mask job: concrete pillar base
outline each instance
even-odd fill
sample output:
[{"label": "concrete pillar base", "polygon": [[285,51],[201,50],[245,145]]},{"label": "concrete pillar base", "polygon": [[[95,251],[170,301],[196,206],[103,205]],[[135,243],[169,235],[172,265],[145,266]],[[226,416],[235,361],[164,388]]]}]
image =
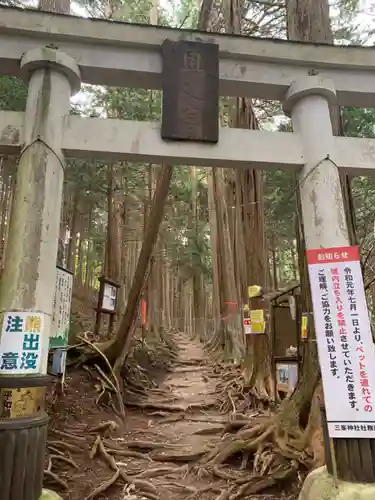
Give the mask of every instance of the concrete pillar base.
[{"label": "concrete pillar base", "polygon": [[299,500],[373,500],[375,497],[375,484],[352,483],[340,481],[338,483],[338,487],[336,487],[335,482],[332,476],[328,474],[326,467],[321,467],[311,472],[307,477],[304,483],[303,487],[299,496]]},{"label": "concrete pillar base", "polygon": [[40,500],[62,500],[62,498],[56,493],[50,490],[44,489],[43,488],[42,494],[40,498]]}]

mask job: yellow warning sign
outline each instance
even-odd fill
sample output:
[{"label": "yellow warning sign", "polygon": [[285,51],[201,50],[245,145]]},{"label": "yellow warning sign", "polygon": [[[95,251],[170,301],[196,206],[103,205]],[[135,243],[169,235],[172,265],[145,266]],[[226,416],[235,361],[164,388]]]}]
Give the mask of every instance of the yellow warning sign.
[{"label": "yellow warning sign", "polygon": [[265,332],[265,326],[264,311],[263,309],[259,309],[257,310],[253,310],[250,312],[251,328],[252,334],[264,334]]},{"label": "yellow warning sign", "polygon": [[261,287],[257,285],[252,285],[254,286],[248,286],[248,296],[249,298],[253,298],[261,296],[262,289]]},{"label": "yellow warning sign", "polygon": [[301,323],[301,339],[306,340],[308,337],[308,315],[304,313],[302,314]]}]

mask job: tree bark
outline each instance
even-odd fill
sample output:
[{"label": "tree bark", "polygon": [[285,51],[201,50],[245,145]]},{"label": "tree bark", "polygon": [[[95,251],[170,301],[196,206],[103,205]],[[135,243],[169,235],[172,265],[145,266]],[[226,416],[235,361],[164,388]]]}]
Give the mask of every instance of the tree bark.
[{"label": "tree bark", "polygon": [[128,297],[126,309],[115,336],[107,342],[98,345],[98,347],[107,357],[112,364],[115,364],[117,374],[124,363],[128,353],[134,325],[142,292],[146,282],[152,255],[157,239],[159,229],[163,218],[165,203],[167,199],[171,176],[174,168],[170,166],[162,166],[160,172],[155,193],[153,199],[145,236],[143,241],[134,276]]},{"label": "tree bark", "polygon": [[79,214],[78,213],[78,190],[75,191],[71,216],[70,234],[70,238],[68,248],[68,252],[67,267],[70,271],[74,273],[75,271],[77,244],[77,227]]},{"label": "tree bark", "polygon": [[[249,303],[247,290],[249,285],[266,286],[268,269],[265,234],[263,195],[263,174],[258,170],[249,168],[245,170],[238,170],[233,173],[233,185],[234,201],[237,207],[236,226],[233,240],[236,245],[235,257],[238,262],[238,289],[241,305]],[[250,335],[245,338],[247,346],[245,364],[248,373],[250,384],[257,395],[266,398],[272,396],[271,355],[269,329],[264,335]],[[250,98],[239,98],[233,101],[233,112],[229,123],[236,128],[257,129],[258,124]],[[241,34],[241,8],[239,0],[226,0],[224,16],[226,23],[226,33]],[[258,304],[259,308],[266,309],[266,304]]]}]

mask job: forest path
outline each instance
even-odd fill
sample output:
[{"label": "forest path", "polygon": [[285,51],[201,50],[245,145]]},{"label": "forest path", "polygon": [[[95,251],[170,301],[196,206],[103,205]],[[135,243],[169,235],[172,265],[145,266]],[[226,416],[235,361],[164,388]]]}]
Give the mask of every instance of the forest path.
[{"label": "forest path", "polygon": [[[241,467],[241,459],[235,467],[225,466],[228,476],[203,468],[201,460],[224,437],[231,415],[220,412],[221,400],[216,388],[221,376],[213,371],[214,363],[198,340],[190,339],[182,334],[176,334],[174,338],[178,348],[178,354],[166,376],[159,386],[149,390],[146,394],[134,394],[134,399],[125,401],[127,412],[125,421],[116,420],[113,410],[97,404],[93,369],[89,368],[68,373],[65,395],[54,408],[49,433],[49,458],[47,467],[52,474],[46,472],[44,485],[61,492],[65,500],[230,500],[239,496],[220,496],[230,485],[226,478],[240,473],[245,482],[251,478],[251,471]],[[250,499],[256,500],[283,498],[282,492],[274,494],[241,496],[241,500]],[[70,461],[63,461],[61,454]],[[63,480],[56,486],[56,479]]]},{"label": "forest path", "polygon": [[[48,440],[51,461],[47,460],[47,467],[52,473],[45,473],[45,486],[60,492],[65,500],[145,500],[216,500],[225,484],[225,480],[213,478],[212,474],[203,474],[198,465],[200,458],[220,440],[230,416],[220,413],[220,403],[215,394],[218,378],[213,373],[213,363],[200,342],[180,333],[174,336],[178,353],[161,384],[143,394],[134,394],[134,399],[125,401],[127,413],[124,423],[117,419],[112,410],[96,403],[97,395],[95,387],[96,372],[91,368],[68,371],[64,396],[48,410],[51,417]],[[117,422],[117,429],[106,433],[105,422]],[[58,457],[57,453],[73,461],[74,466]],[[56,484],[57,478],[64,482]]]},{"label": "forest path", "polygon": [[[221,438],[221,434],[228,417],[219,413],[219,402],[215,394],[217,379],[212,377],[212,364],[201,343],[182,334],[177,334],[174,339],[180,351],[171,370],[158,389],[150,391],[146,400],[140,403],[143,407],[137,421],[130,425],[122,437],[116,439],[117,444],[125,443],[128,449],[137,450],[145,455],[143,461],[141,456],[131,458],[131,470],[127,473],[138,473],[155,487],[161,500],[194,499],[216,499],[220,492],[223,482],[219,482],[215,485],[209,483],[213,482],[190,471],[192,467]],[[140,500],[148,497],[136,492],[122,500]],[[117,500],[118,496],[107,496]]]}]

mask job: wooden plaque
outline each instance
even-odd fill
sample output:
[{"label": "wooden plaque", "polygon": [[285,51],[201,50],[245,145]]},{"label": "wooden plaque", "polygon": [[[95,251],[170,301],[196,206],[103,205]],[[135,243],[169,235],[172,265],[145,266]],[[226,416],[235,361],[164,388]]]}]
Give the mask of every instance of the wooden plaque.
[{"label": "wooden plaque", "polygon": [[161,131],[164,140],[179,140],[217,143],[219,138],[219,54],[218,45],[209,43],[184,41],[173,42],[166,39],[162,45],[163,72],[162,77],[163,99],[162,126]]}]

